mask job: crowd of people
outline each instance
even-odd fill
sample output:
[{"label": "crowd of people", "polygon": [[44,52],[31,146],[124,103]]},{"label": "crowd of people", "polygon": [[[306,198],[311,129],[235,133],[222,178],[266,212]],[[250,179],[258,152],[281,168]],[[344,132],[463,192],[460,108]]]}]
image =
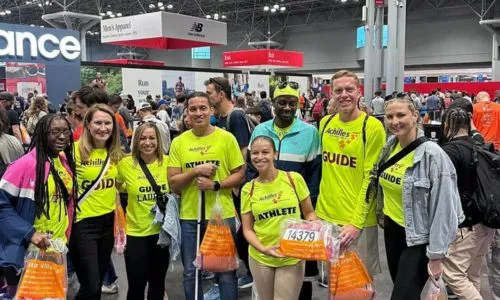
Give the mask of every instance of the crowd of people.
[{"label": "crowd of people", "polygon": [[[51,112],[44,97],[33,97],[25,113],[13,111],[14,95],[0,92],[0,155],[3,175],[0,184],[0,276],[5,282],[3,298],[15,295],[28,244],[45,250],[53,239],[62,239],[68,246],[68,277],[76,276],[80,284],[76,299],[100,299],[102,293],[117,292],[117,277],[111,259],[114,242],[115,210],[125,209],[127,242],[124,254],[128,284],[127,299],[163,299],[166,291],[165,280],[170,262],[179,254],[184,267],[183,282],[185,299],[238,299],[238,289],[254,285],[260,299],[312,299],[313,281],[319,274],[318,263],[283,256],[279,250],[281,225],[288,220],[323,220],[341,227],[338,237],[341,249],[356,248],[371,278],[381,272],[378,244],[379,227],[383,228],[385,246],[390,276],[394,284],[391,299],[418,299],[428,277],[443,278],[452,293],[460,299],[480,299],[480,271],[491,244],[490,285],[494,297],[500,297],[500,233],[484,224],[483,217],[470,199],[476,188],[471,170],[474,144],[491,142],[500,151],[500,107],[484,91],[471,98],[450,91],[450,99],[435,90],[423,101],[415,94],[394,93],[384,99],[379,91],[371,101],[363,100],[358,76],[344,69],[331,77],[332,98],[325,101],[318,92],[323,112],[317,122],[312,115],[303,120],[308,101],[295,82],[281,82],[275,87],[271,101],[263,91],[258,98],[232,100],[231,83],[224,77],[211,78],[205,82],[206,90],[188,94],[178,93],[175,100],[150,97],[136,106],[130,95],[109,95],[100,83],[82,87],[67,99],[62,113]],[[222,204],[222,214],[248,272],[238,278],[236,270],[214,273],[215,283],[204,295],[200,281],[212,274],[197,272],[194,262],[197,256],[197,231],[204,235],[215,203]],[[442,135],[438,144],[423,137],[421,105],[432,111],[435,104],[441,109]],[[23,150],[23,126],[32,138]],[[199,212],[200,197],[204,204]],[[237,229],[241,218],[242,230]]]}]

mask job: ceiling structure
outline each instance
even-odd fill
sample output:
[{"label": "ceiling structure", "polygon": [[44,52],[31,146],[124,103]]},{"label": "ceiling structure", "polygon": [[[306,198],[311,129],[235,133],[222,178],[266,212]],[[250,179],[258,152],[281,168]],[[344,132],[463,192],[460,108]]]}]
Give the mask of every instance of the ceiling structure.
[{"label": "ceiling structure", "polygon": [[[327,22],[334,22],[342,20],[361,20],[362,10],[366,0],[0,0],[0,22],[23,24],[35,26],[50,26],[42,20],[41,15],[65,11],[88,14],[106,18],[132,15],[153,12],[161,10],[201,17],[216,19],[228,23],[228,32],[244,32],[243,42],[272,39],[274,35],[285,31],[290,27],[309,25],[314,23]],[[459,7],[466,7],[481,20],[494,18],[494,13],[500,6],[496,4],[497,0],[406,0],[407,12],[427,10],[443,10]],[[87,39],[99,39],[99,24],[87,31]],[[385,0],[390,5],[399,5],[403,0]]]}]

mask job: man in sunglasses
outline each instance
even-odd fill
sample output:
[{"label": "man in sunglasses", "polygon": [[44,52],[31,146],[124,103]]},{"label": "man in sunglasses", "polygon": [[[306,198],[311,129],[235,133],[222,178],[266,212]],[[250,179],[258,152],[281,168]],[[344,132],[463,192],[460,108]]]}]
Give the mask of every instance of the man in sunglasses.
[{"label": "man in sunglasses", "polygon": [[[296,115],[299,109],[299,85],[295,82],[281,82],[275,87],[273,103],[275,115],[274,118],[258,125],[252,134],[250,141],[259,136],[268,136],[273,140],[277,148],[278,158],[275,162],[278,169],[286,171],[292,171],[300,173],[305,180],[309,190],[311,199],[314,207],[318,196],[321,171],[321,167],[320,144],[318,130],[313,126],[300,120]],[[299,300],[308,300],[312,299],[312,282],[319,272],[316,261],[307,261],[305,268],[305,279],[300,293]],[[248,170],[247,173],[247,180],[249,181],[256,177],[249,157],[247,157]]]},{"label": "man in sunglasses", "polygon": [[[214,77],[205,82],[206,92],[209,96],[210,103],[214,109],[214,113],[217,122],[216,126],[232,133],[236,139],[243,157],[245,158],[247,154],[247,150],[251,133],[248,125],[245,111],[241,109],[236,109],[231,99],[231,86],[228,80],[223,77]],[[238,252],[240,257],[244,262],[249,271],[248,258],[248,244],[243,235],[242,230],[238,231],[237,244]],[[249,274],[238,278],[238,288],[247,288],[253,286],[253,277]],[[218,295],[219,291],[217,287],[214,287],[205,294],[205,299],[218,299]],[[239,189],[233,189],[233,196],[237,211],[240,212],[240,206]]]},{"label": "man in sunglasses", "polygon": [[358,104],[361,96],[359,78],[352,72],[343,70],[334,74],[331,81],[333,98],[337,105],[338,113],[334,116],[326,116],[321,120],[319,129],[322,148],[322,172],[319,195],[316,209],[316,213],[319,218],[343,227],[340,235],[342,248],[346,249],[355,242],[361,257],[370,275],[373,276],[381,272],[380,267],[378,249],[378,232],[374,201],[368,204],[365,199],[366,192],[370,179],[370,172],[377,160],[385,142],[385,131],[381,122],[361,111]]}]

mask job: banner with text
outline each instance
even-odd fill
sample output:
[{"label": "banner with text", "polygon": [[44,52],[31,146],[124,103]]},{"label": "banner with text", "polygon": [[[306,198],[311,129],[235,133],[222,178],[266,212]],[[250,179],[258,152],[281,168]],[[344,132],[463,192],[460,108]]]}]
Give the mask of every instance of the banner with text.
[{"label": "banner with text", "polygon": [[272,49],[256,49],[254,50],[231,51],[223,53],[223,66],[226,67],[249,68],[257,69],[270,68],[299,68],[303,67],[303,53],[301,52]]},{"label": "banner with text", "polygon": [[145,101],[146,97],[151,94],[154,99],[155,95],[162,95],[162,74],[162,70],[139,69],[133,68],[122,68],[122,75],[123,93],[132,95],[134,99],[136,106],[140,103]]},{"label": "banner with text", "polygon": [[163,49],[179,49],[215,45],[227,45],[227,24],[225,23],[186,15],[164,12],[155,12],[153,13],[137,15],[126,17],[106,19],[101,21],[101,42],[127,46]]}]

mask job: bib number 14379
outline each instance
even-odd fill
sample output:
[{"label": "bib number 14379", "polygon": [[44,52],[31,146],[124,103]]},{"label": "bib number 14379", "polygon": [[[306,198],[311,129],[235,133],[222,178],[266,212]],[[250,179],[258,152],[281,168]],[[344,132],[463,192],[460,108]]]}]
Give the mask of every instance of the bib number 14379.
[{"label": "bib number 14379", "polygon": [[318,231],[310,230],[287,228],[283,236],[284,239],[289,240],[300,241],[309,242],[318,241],[319,239],[319,233]]}]

